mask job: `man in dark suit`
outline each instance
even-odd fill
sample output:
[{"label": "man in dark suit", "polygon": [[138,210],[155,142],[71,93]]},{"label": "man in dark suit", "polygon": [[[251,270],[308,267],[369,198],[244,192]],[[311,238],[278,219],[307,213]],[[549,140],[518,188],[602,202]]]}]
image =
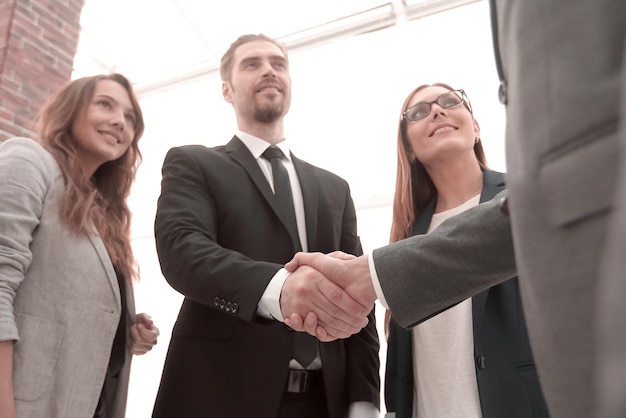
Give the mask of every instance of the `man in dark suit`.
[{"label": "man in dark suit", "polygon": [[[379,416],[379,346],[373,311],[369,313],[369,322],[361,331],[344,340],[324,344],[305,334],[294,332],[281,321],[292,312],[333,305],[317,290],[332,283],[307,266],[290,274],[282,267],[298,250],[329,252],[337,250],[358,255],[362,252],[356,226],[356,214],[347,183],[336,175],[306,163],[290,153],[283,134],[284,116],[289,111],[291,91],[287,52],[282,44],[263,35],[244,35],[233,43],[222,59],[221,69],[223,97],[234,107],[239,130],[229,143],[219,147],[185,146],[170,150],[164,161],[162,187],[155,223],[155,236],[162,272],[169,283],[185,296],[172,336],[152,417],[166,418],[321,417],[337,418]],[[364,323],[346,314],[339,321],[321,313],[321,320],[344,336],[359,330]],[[291,209],[283,209],[281,178],[289,182]],[[283,155],[273,163],[267,155],[270,149]],[[308,337],[303,350],[295,340],[296,335]],[[302,351],[310,351],[308,360],[299,357]],[[353,302],[351,306],[358,310],[365,309]]]},{"label": "man in dark suit", "polygon": [[[500,98],[507,106],[507,167],[508,203],[499,208],[497,201],[484,203],[441,225],[436,234],[411,238],[374,251],[369,264],[367,257],[342,263],[305,254],[300,261],[310,263],[336,277],[363,279],[342,282],[363,304],[378,297],[386,300],[396,321],[407,328],[454,304],[508,278],[517,271],[532,348],[550,414],[553,418],[626,417],[626,329],[623,325],[626,285],[624,278],[626,244],[626,73],[624,65],[626,38],[626,3],[622,0],[571,1],[567,0],[491,0],[497,63],[501,79]],[[316,333],[315,327],[306,327],[309,332]],[[300,330],[300,323],[290,323]]]}]

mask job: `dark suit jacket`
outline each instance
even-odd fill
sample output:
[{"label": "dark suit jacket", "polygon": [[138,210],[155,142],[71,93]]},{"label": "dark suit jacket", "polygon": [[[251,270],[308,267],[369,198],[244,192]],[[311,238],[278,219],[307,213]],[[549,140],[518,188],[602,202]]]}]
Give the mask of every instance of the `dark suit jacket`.
[{"label": "dark suit jacket", "polygon": [[[529,342],[520,296],[518,278],[513,278],[475,295],[472,300],[472,311],[475,363],[481,407],[483,418],[528,418],[549,417],[542,393]],[[412,418],[414,387],[413,364],[413,348],[411,332],[401,327],[393,319],[390,324],[390,334],[388,344],[385,386],[385,398],[388,412],[396,412],[396,418]],[[491,200],[496,194],[504,189],[504,174],[493,171],[485,171],[480,203]],[[425,234],[430,224],[437,199],[433,199],[414,224],[412,235]]]},{"label": "dark suit jacket", "polygon": [[[163,168],[162,192],[158,202],[155,229],[157,248],[163,274],[169,283],[185,296],[173,333],[153,414],[154,417],[216,418],[275,417],[284,391],[293,342],[293,332],[281,322],[256,316],[258,302],[271,278],[295,253],[294,245],[272,202],[273,196],[270,186],[247,147],[236,136],[226,145],[209,149],[202,146],[188,146],[172,149],[166,157]],[[309,251],[329,252],[338,250],[359,255],[362,251],[357,231],[355,211],[347,183],[339,177],[291,156],[302,187]],[[372,311],[369,325],[354,337],[330,343],[320,343],[327,397],[331,418],[345,418],[351,401],[368,401],[379,405],[379,345]]]}]

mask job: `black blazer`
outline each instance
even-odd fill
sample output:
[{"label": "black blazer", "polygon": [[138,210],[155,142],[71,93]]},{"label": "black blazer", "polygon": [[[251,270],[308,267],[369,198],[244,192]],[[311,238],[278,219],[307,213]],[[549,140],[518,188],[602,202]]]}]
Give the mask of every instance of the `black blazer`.
[{"label": "black blazer", "polygon": [[[279,321],[264,319],[256,315],[258,302],[271,278],[295,254],[295,245],[273,202],[271,188],[249,149],[235,136],[227,145],[211,148],[196,145],[173,148],[166,157],[163,168],[162,192],[158,202],[155,224],[155,236],[161,269],[169,284],[185,296],[172,336],[153,413],[154,417],[217,418],[275,417],[284,391],[293,342],[293,331]],[[331,252],[337,250],[359,255],[362,251],[356,227],[356,214],[347,183],[339,177],[291,156],[302,187],[309,251]],[[372,311],[369,325],[352,338],[319,344],[331,418],[346,418],[350,402],[366,400],[379,406],[379,344]]]},{"label": "black blazer", "polygon": [[[532,354],[523,313],[517,277],[504,282],[478,294],[472,298],[474,349],[477,380],[483,418],[544,418],[549,416],[538,378]],[[385,389],[385,399],[387,410],[396,413],[396,418],[412,418],[414,390],[413,363],[413,345],[410,331],[403,328],[392,320],[390,326],[390,334],[388,344]],[[481,203],[490,200],[505,187],[503,174],[493,171],[483,171],[483,189],[480,199]],[[436,197],[417,219],[412,231],[412,235],[423,234],[428,230],[436,203]]]}]

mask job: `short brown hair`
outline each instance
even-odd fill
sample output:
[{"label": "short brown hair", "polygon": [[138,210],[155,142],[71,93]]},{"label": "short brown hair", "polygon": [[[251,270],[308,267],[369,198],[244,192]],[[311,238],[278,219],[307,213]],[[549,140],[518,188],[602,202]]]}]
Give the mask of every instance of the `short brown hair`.
[{"label": "short brown hair", "polygon": [[247,34],[241,36],[231,44],[229,48],[223,56],[220,65],[220,74],[222,81],[231,81],[232,71],[234,63],[233,61],[235,52],[238,47],[244,44],[255,41],[264,41],[272,43],[278,47],[283,53],[286,59],[288,60],[288,54],[286,46],[281,42],[275,39],[269,37],[263,34]]}]

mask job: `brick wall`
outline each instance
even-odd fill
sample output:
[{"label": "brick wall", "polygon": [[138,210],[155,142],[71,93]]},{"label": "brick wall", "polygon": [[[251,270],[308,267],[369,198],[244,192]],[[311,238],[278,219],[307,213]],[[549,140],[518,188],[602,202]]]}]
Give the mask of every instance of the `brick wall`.
[{"label": "brick wall", "polygon": [[0,141],[13,136],[33,136],[32,130],[35,117],[42,104],[54,89],[70,80],[75,52],[77,47],[80,29],[79,22],[84,0],[0,0]]}]

